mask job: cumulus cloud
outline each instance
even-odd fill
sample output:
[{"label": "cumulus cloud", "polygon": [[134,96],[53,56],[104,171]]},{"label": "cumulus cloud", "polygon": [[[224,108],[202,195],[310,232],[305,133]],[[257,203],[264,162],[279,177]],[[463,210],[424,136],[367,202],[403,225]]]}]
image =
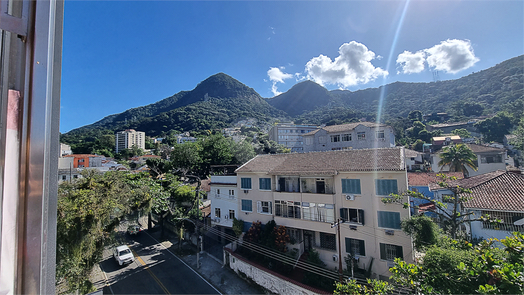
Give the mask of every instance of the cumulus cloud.
[{"label": "cumulus cloud", "polygon": [[407,74],[415,73],[419,73],[423,71],[425,67],[424,65],[425,61],[425,51],[419,51],[415,53],[409,51],[405,51],[397,57],[396,63],[402,67],[402,73]]},{"label": "cumulus cloud", "polygon": [[292,78],[294,76],[291,74],[285,73],[282,71],[284,67],[279,68],[275,67],[271,67],[267,72],[267,74],[269,78],[272,83],[272,91],[275,96],[280,94],[283,92],[279,92],[276,84],[279,83],[284,83],[284,80]]},{"label": "cumulus cloud", "polygon": [[480,60],[474,55],[473,49],[469,40],[447,39],[449,40],[443,41],[437,45],[425,50],[428,56],[427,59],[428,65],[436,70],[448,72],[454,74],[462,70],[464,70],[474,65],[474,64]]},{"label": "cumulus cloud", "polygon": [[339,56],[332,60],[329,57],[322,55],[312,58],[306,65],[306,73],[308,78],[322,85],[327,84],[334,84],[345,88],[352,85],[363,84],[370,82],[381,76],[387,76],[388,72],[380,68],[373,66],[371,62],[375,57],[375,53],[371,51],[364,45],[354,41],[340,45],[339,52]]}]

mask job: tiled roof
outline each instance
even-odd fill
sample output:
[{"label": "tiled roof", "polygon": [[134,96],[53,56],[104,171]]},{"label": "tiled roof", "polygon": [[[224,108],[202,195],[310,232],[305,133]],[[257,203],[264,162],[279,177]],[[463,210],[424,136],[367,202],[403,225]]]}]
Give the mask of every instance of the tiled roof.
[{"label": "tiled roof", "polygon": [[494,210],[515,211],[524,212],[524,175],[498,170],[502,173],[493,173],[491,179],[483,179],[483,181],[477,185],[470,187],[471,193],[466,195],[473,198],[464,204],[464,208],[470,208]]},{"label": "tiled roof", "polygon": [[269,174],[290,175],[333,175],[338,172],[351,171],[373,171],[377,170],[388,171],[400,171],[405,169],[403,148],[384,148],[380,149],[367,149],[335,151],[300,153],[296,153],[269,155],[258,155],[236,170],[237,173],[250,172],[265,172]]},{"label": "tiled roof", "polygon": [[[497,177],[506,172],[506,171],[502,170],[499,170],[495,171],[482,174],[467,178],[459,179],[458,179],[454,181],[448,181],[449,186],[454,186],[458,185],[461,187],[470,189],[471,188],[479,185],[496,177]],[[445,189],[436,184],[436,183],[430,185],[430,190],[432,190]]]},{"label": "tiled roof", "polygon": [[421,153],[414,150],[409,149],[405,149],[405,157],[410,157],[408,158],[416,157],[421,154]]},{"label": "tiled roof", "polygon": [[321,128],[308,133],[302,136],[308,136],[313,135],[318,132],[318,131],[323,129],[324,130],[328,133],[332,133],[348,131],[354,130],[357,126],[362,125],[368,127],[384,127],[388,126],[384,124],[380,124],[369,122],[358,122],[354,123],[351,123],[339,125],[335,125],[327,126]]},{"label": "tiled roof", "polygon": [[459,179],[463,178],[463,173],[461,172],[448,172],[444,173],[424,172],[409,172],[407,173],[408,177],[408,185],[411,186],[427,186],[431,184],[437,184],[437,188],[438,186],[437,182],[441,181],[441,178],[436,175],[439,174],[444,174],[449,177],[451,176],[455,177]]}]

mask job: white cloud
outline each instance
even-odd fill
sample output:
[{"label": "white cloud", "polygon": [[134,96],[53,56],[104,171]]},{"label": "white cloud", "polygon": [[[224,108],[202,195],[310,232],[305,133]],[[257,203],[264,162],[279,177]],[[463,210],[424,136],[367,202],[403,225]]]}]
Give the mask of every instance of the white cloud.
[{"label": "white cloud", "polygon": [[424,51],[419,51],[414,53],[407,51],[402,52],[397,58],[396,63],[401,65],[403,74],[419,73],[424,70],[425,55]]},{"label": "white cloud", "polygon": [[339,56],[332,61],[329,57],[322,55],[311,59],[306,65],[306,72],[308,78],[322,85],[327,84],[335,84],[344,87],[360,84],[364,84],[374,80],[381,76],[387,76],[388,72],[380,68],[372,66],[371,62],[375,57],[375,53],[371,51],[364,45],[354,41],[340,45],[339,52]]},{"label": "white cloud", "polygon": [[284,80],[292,78],[293,76],[294,75],[282,72],[283,69],[286,69],[283,67],[280,68],[272,67],[267,71],[267,75],[269,76],[270,81],[272,81],[272,91],[275,96],[280,94],[283,92],[279,92],[276,85],[279,81],[279,83],[284,83]]},{"label": "white cloud", "polygon": [[449,40],[443,41],[438,45],[437,45],[425,50],[428,56],[427,59],[428,65],[436,70],[440,70],[454,74],[462,70],[464,70],[474,65],[474,64],[480,60],[474,55],[473,49],[469,40],[447,39]]}]

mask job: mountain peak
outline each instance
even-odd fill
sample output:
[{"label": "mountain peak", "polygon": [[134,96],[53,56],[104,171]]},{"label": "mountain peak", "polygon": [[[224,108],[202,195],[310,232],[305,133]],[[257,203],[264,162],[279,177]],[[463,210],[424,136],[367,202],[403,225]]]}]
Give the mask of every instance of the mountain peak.
[{"label": "mountain peak", "polygon": [[230,76],[226,74],[222,73],[218,73],[211,76],[206,79],[198,84],[192,91],[192,96],[197,97],[229,98],[243,97],[255,95],[256,96],[260,95],[253,89],[247,86]]}]

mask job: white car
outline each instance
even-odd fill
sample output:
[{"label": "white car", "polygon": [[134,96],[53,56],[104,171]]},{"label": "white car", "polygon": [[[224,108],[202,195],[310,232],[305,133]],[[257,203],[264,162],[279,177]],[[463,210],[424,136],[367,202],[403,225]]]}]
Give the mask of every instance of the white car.
[{"label": "white car", "polygon": [[127,245],[122,245],[114,248],[113,252],[113,256],[120,266],[134,262],[135,257]]}]

